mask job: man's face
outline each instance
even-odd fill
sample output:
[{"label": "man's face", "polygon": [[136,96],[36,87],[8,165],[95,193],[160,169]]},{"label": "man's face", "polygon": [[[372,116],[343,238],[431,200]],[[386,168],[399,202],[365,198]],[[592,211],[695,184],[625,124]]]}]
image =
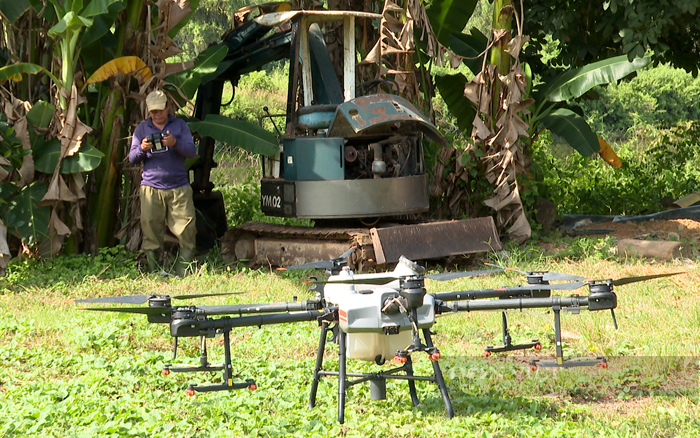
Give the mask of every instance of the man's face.
[{"label": "man's face", "polygon": [[167,122],[168,116],[168,106],[166,105],[164,109],[160,110],[154,110],[150,111],[150,116],[153,122],[154,123],[158,125],[163,125]]}]

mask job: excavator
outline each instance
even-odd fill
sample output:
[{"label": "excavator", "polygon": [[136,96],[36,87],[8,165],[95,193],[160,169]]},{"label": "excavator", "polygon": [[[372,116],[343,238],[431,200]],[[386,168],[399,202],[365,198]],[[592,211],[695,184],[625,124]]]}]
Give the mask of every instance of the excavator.
[{"label": "excavator", "polygon": [[[197,222],[207,224],[221,243],[222,254],[227,261],[240,261],[250,265],[288,266],[315,260],[329,260],[355,246],[347,262],[352,269],[362,270],[397,261],[401,255],[420,260],[501,249],[492,217],[459,221],[421,222],[416,220],[429,209],[428,177],[423,150],[425,140],[446,146],[446,140],[433,123],[410,102],[399,95],[399,85],[390,79],[378,77],[361,83],[357,83],[356,25],[361,21],[380,22],[382,15],[368,12],[316,10],[293,10],[284,2],[258,7],[259,15],[245,20],[224,35],[219,44],[227,46],[228,52],[212,79],[199,86],[193,116],[202,121],[208,114],[220,114],[224,84],[228,81],[235,87],[242,75],[263,68],[268,62],[289,59],[289,81],[284,130],[280,132],[279,153],[261,158],[260,204],[262,212],[269,216],[312,219],[317,226],[301,227],[252,222],[228,229],[222,195],[214,189],[210,176],[215,165],[214,156],[215,140],[206,136],[199,141],[199,161],[192,167],[196,207],[205,219]],[[329,41],[336,47],[332,55]],[[200,227],[200,235],[207,235]]]}]

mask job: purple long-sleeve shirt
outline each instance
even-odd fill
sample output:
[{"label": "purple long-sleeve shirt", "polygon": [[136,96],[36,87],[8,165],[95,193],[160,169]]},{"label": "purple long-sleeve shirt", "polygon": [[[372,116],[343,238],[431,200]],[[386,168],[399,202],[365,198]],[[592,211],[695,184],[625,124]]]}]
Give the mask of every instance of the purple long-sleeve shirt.
[{"label": "purple long-sleeve shirt", "polygon": [[[129,161],[133,164],[143,163],[143,167],[141,184],[159,189],[170,189],[179,187],[189,184],[188,174],[185,165],[185,159],[195,157],[197,153],[190,130],[185,121],[170,114],[166,124],[162,130],[154,125],[150,117],[137,125],[133,133],[129,156]],[[156,153],[141,150],[141,142],[144,137],[157,132],[165,135],[168,131],[175,137],[176,143],[174,147],[170,147],[167,151]]]}]

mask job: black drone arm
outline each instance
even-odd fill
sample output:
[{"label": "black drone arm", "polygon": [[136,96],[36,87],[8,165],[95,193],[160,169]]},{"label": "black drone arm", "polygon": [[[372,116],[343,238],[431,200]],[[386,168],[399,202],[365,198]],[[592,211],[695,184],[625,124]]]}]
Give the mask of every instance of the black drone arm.
[{"label": "black drone arm", "polygon": [[197,309],[203,311],[205,315],[211,316],[222,315],[239,315],[263,313],[273,313],[292,312],[312,310],[320,310],[322,307],[320,300],[311,299],[300,302],[286,302],[276,303],[254,304],[232,305],[204,306],[197,306]]},{"label": "black drone arm", "polygon": [[198,337],[213,331],[221,331],[236,327],[272,325],[276,324],[318,320],[328,313],[317,310],[304,311],[289,313],[267,314],[238,317],[224,317],[217,319],[198,319],[194,313],[190,316],[179,318],[173,318],[170,324],[171,337]]},{"label": "black drone arm", "polygon": [[[502,298],[505,296],[512,296],[517,294],[515,293],[500,289],[482,289],[480,290],[469,290],[463,291],[443,292],[433,293],[435,300],[448,301],[475,300],[489,298]],[[531,295],[533,291],[527,291],[527,296]]]},{"label": "black drone arm", "polygon": [[449,304],[444,301],[436,301],[435,309],[437,314],[452,312],[493,311],[514,310],[557,307],[564,308],[573,308],[588,307],[589,311],[611,310],[617,307],[617,298],[615,293],[611,292],[595,292],[587,296],[572,296],[566,297],[556,296],[545,298],[515,298],[494,300],[478,301],[459,301]]}]

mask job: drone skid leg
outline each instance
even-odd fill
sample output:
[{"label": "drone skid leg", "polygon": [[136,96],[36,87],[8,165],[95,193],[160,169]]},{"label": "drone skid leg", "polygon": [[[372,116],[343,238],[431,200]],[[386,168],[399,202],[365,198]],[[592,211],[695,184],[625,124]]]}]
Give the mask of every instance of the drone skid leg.
[{"label": "drone skid leg", "polygon": [[[449,418],[453,418],[454,414],[453,408],[442,373],[437,360],[433,360],[432,363],[436,385],[437,385],[441,393],[442,398],[445,405],[447,417]],[[423,329],[423,331],[427,347],[434,348],[431,337],[430,330],[428,329]]]},{"label": "drone skid leg", "polygon": [[164,375],[170,372],[202,372],[219,371],[223,370],[222,384],[207,385],[189,384],[186,394],[191,396],[198,392],[210,392],[243,389],[247,388],[251,390],[257,389],[257,385],[253,379],[247,379],[243,382],[234,382],[232,373],[230,340],[230,328],[223,329],[224,347],[224,364],[212,366],[208,364],[206,345],[204,336],[202,339],[202,354],[200,357],[200,366],[186,366],[174,367],[170,364],[166,364],[163,371]]},{"label": "drone skid leg", "polygon": [[200,372],[216,372],[225,369],[225,364],[218,365],[196,366],[180,365],[182,366],[173,366],[173,364],[165,364],[163,368],[163,374],[166,375],[172,372],[177,373]]},{"label": "drone skid leg", "polygon": [[533,348],[537,350],[541,349],[541,345],[540,340],[534,339],[530,342],[516,344],[512,344],[512,339],[509,332],[507,316],[505,310],[502,314],[502,329],[503,345],[498,347],[490,346],[485,347],[484,352],[484,356],[489,356],[493,353],[527,349]]},{"label": "drone skid leg", "polygon": [[192,391],[202,393],[206,392],[225,391],[231,390],[246,389],[256,388],[257,386],[253,379],[248,379],[243,382],[234,382],[232,381],[225,383],[213,385],[200,386],[196,384],[189,384],[187,392],[193,395]]},{"label": "drone skid leg", "polygon": [[323,357],[327,340],[327,336],[329,329],[329,324],[324,321],[321,326],[321,331],[315,366],[313,376],[310,393],[309,404],[310,409],[314,408],[316,403],[316,398],[318,386],[320,381],[323,363]]},{"label": "drone skid leg", "polygon": [[501,346],[496,347],[492,346],[488,346],[484,348],[484,355],[488,356],[493,353],[496,353],[512,351],[529,349],[531,348],[538,349],[541,347],[541,343],[538,339],[534,339],[529,342],[522,343],[516,344],[505,344]]},{"label": "drone skid leg", "polygon": [[529,362],[530,369],[534,371],[537,367],[550,368],[565,368],[591,366],[598,366],[602,368],[607,368],[607,360],[602,356],[567,359],[563,359],[563,346],[561,332],[561,322],[560,320],[561,306],[553,306],[554,318],[555,340],[555,346],[556,356],[554,360],[546,360],[534,359]]},{"label": "drone skid leg", "polygon": [[338,382],[339,380],[338,389],[338,421],[340,424],[344,424],[345,408],[345,400],[348,383],[346,372],[346,364],[347,360],[346,351],[346,341],[347,337],[346,333],[341,330],[340,329],[338,338],[339,342],[339,349]]},{"label": "drone skid leg", "polygon": [[219,365],[210,365],[208,362],[208,356],[206,344],[206,337],[202,336],[201,339],[201,347],[200,365],[196,366],[190,365],[174,366],[171,364],[165,364],[162,371],[164,375],[168,375],[171,372],[216,372],[225,369],[225,364]]},{"label": "drone skid leg", "polygon": [[594,357],[584,357],[562,360],[540,360],[538,359],[529,361],[529,366],[533,371],[539,367],[546,368],[569,368],[574,367],[597,366],[603,368],[607,368],[607,361],[605,357],[599,356]]},{"label": "drone skid leg", "polygon": [[413,372],[412,359],[408,355],[407,360],[402,368],[405,369],[406,375],[408,381],[409,391],[413,406],[417,406],[420,404],[420,400],[418,399],[417,392],[415,384],[415,376]]}]

